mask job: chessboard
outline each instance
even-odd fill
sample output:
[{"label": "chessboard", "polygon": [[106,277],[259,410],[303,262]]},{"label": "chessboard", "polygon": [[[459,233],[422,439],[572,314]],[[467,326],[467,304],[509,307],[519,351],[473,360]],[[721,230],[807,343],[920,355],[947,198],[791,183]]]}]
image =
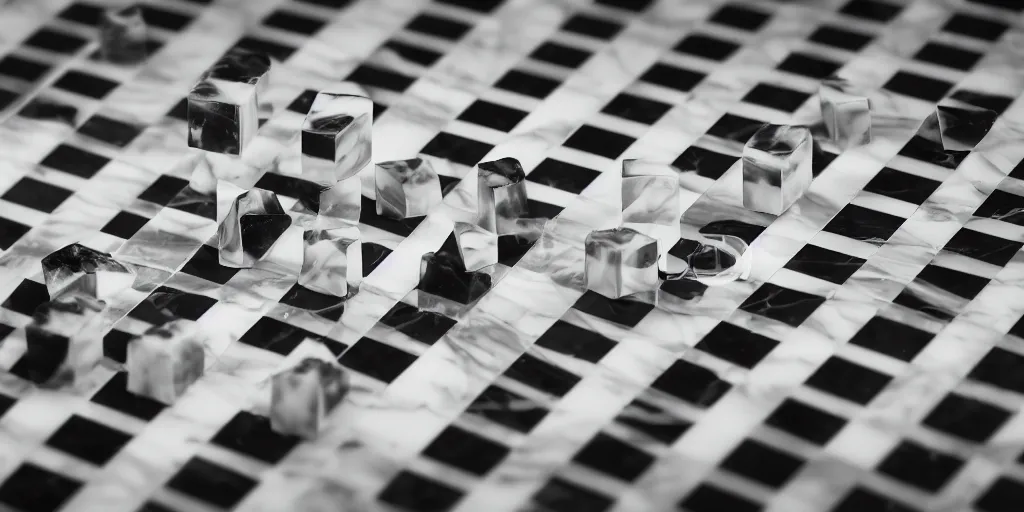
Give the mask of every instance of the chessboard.
[{"label": "chessboard", "polygon": [[[1018,511],[1024,502],[1024,108],[1024,3],[1013,0],[142,0],[151,55],[139,65],[115,65],[98,58],[97,24],[111,0],[6,0],[0,11],[0,511],[192,511],[715,512]],[[469,306],[441,303],[426,309],[416,297],[421,256],[445,244],[452,223],[438,214],[399,222],[376,215],[372,175],[363,176],[361,290],[347,301],[306,289],[292,275],[220,266],[215,242],[217,200],[188,186],[198,154],[186,144],[186,94],[201,72],[234,46],[265,52],[275,60],[269,98],[275,112],[260,129],[260,186],[294,202],[299,184],[282,168],[295,159],[292,142],[317,91],[342,80],[361,84],[374,102],[373,160],[429,160],[449,192],[480,161],[517,157],[526,171],[531,218],[549,219],[538,237],[502,236],[489,290]],[[706,233],[735,235],[750,244],[750,277],[712,287],[693,280],[665,281],[653,300],[611,300],[585,289],[583,239],[616,219],[615,177],[629,157],[670,164],[679,172],[685,224]],[[40,260],[74,242],[112,254],[138,272],[135,284],[107,304],[103,364],[72,390],[41,389],[25,378],[25,327],[47,295]],[[123,367],[128,340],[172,316],[190,319],[222,341],[204,375],[171,407],[130,393]],[[814,182],[799,201],[779,217],[737,207],[744,143],[763,122],[812,127]],[[317,439],[302,440],[273,432],[267,418],[270,376],[317,350],[330,353],[352,375],[352,388]],[[819,81],[838,72],[874,88],[872,143],[840,152],[821,132]],[[936,140],[936,104],[950,97],[1000,114],[991,129],[971,151],[950,151]]]}]

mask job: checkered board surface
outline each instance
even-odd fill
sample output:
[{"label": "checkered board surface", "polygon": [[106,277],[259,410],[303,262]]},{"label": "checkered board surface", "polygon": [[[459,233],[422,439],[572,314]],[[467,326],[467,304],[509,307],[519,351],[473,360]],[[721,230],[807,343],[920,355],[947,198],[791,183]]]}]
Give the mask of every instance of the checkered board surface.
[{"label": "checkered board surface", "polygon": [[[0,10],[0,510],[31,511],[638,511],[1016,511],[1024,508],[1024,255],[1024,117],[1022,3],[1011,0],[646,1],[642,0],[173,0],[144,2],[153,54],[140,66],[116,67],[95,59],[100,0],[14,0]],[[301,184],[281,170],[297,160],[292,142],[317,88],[343,79],[361,83],[375,102],[374,160],[428,157],[449,190],[479,161],[513,155],[526,167],[532,217],[552,218],[539,242],[503,238],[491,289],[474,305],[417,308],[419,256],[442,245],[451,226],[436,215],[399,223],[375,216],[371,181],[363,180],[364,287],[344,304],[267,270],[222,268],[213,247],[216,200],[188,187],[196,153],[186,148],[183,96],[197,75],[235,44],[267,51],[277,62],[270,98],[277,108],[258,136],[258,185],[293,200]],[[752,245],[751,279],[713,288],[682,280],[665,284],[652,300],[611,301],[584,290],[582,240],[589,230],[614,225],[612,179],[626,157],[672,163],[680,173],[687,228],[739,236]],[[76,241],[133,263],[140,279],[108,306],[104,364],[73,390],[41,391],[23,379],[24,325],[46,295],[39,262],[47,253]],[[816,83],[837,70],[878,88],[884,101],[874,102],[875,138],[870,145],[843,153],[819,139],[811,190],[778,219],[737,207],[741,146],[760,122],[810,125],[820,133]],[[172,408],[129,395],[122,366],[129,337],[173,316],[193,319],[223,340],[205,376]],[[273,434],[266,418],[269,376],[307,352],[326,349],[352,372],[354,388],[315,442]],[[1002,113],[989,135],[971,152],[944,151],[931,137],[934,105],[943,98],[957,98]]]}]

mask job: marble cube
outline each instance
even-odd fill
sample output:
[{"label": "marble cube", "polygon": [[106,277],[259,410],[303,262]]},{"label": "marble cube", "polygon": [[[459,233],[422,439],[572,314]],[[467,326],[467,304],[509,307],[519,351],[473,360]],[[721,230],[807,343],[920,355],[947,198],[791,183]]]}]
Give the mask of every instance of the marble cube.
[{"label": "marble cube", "polygon": [[501,235],[513,233],[517,219],[528,214],[529,210],[524,171],[518,159],[508,157],[493,161],[482,162],[477,165],[478,192],[477,205],[477,224],[488,231]]},{"label": "marble cube", "polygon": [[319,92],[314,99],[301,129],[302,178],[329,185],[356,175],[370,163],[372,151],[372,136],[373,102],[369,98],[327,90]]},{"label": "marble cube", "polygon": [[397,220],[425,216],[429,211],[442,202],[442,190],[439,178],[428,161],[418,158],[385,162],[376,164],[375,177],[376,211],[378,215]]},{"label": "marble cube", "polygon": [[307,439],[313,439],[318,435],[325,421],[326,416],[339,404],[350,389],[350,378],[345,370],[332,362],[310,357],[302,360],[294,367],[272,377],[272,392],[269,416],[272,430],[280,434],[297,436]]},{"label": "marble cube", "polygon": [[264,54],[236,48],[229,51],[201,76],[188,95],[187,105],[188,133],[188,146],[206,151],[240,156],[251,142],[259,127],[260,111],[266,109],[267,103],[260,98],[266,96],[271,66],[270,58]]},{"label": "marble cube", "polygon": [[254,188],[243,193],[234,198],[228,211],[218,229],[219,260],[222,265],[237,268],[250,268],[265,255],[291,225],[292,219],[286,214],[277,197],[273,192]]},{"label": "marble cube", "polygon": [[801,197],[810,185],[813,178],[812,170],[813,144],[810,132],[806,127],[765,124],[748,141],[744,147],[742,160],[743,180],[742,198],[744,207],[757,212],[780,215]]},{"label": "marble cube", "polygon": [[498,263],[498,235],[488,231],[474,224],[463,222],[456,222],[454,228],[455,237],[458,245],[458,249],[463,261],[466,270],[472,272]]},{"label": "marble cube", "polygon": [[56,388],[71,384],[94,368],[103,357],[103,319],[100,314],[104,304],[91,297],[74,294],[64,294],[37,307],[33,314],[32,321],[25,327],[26,351],[21,362],[30,380],[41,386]]},{"label": "marble cube", "polygon": [[50,298],[54,299],[66,293],[83,294],[105,302],[122,291],[131,287],[134,282],[136,275],[132,269],[115,260],[110,254],[94,250],[78,243],[74,243],[53,252],[42,259],[41,263],[44,279]]},{"label": "marble cube", "polygon": [[869,143],[871,139],[871,116],[870,101],[866,91],[847,80],[836,76],[832,76],[822,80],[819,89],[820,106],[824,125],[830,138],[837,146],[841,150]]},{"label": "marble cube", "polygon": [[359,230],[355,227],[319,230],[308,230],[303,233],[304,255],[298,283],[307,288],[318,292],[341,297],[346,297],[357,290],[363,276],[362,253]]},{"label": "marble cube", "polygon": [[99,30],[100,56],[106,61],[118,64],[133,64],[143,61],[147,56],[147,27],[142,15],[142,9],[137,5],[131,5],[126,7],[107,9],[101,17]]},{"label": "marble cube", "polygon": [[620,227],[611,229],[592,231],[585,239],[585,260],[584,277],[587,289],[593,291],[611,299],[617,299],[637,293],[656,290],[658,286],[658,259],[657,240],[629,228]]},{"label": "marble cube", "polygon": [[176,319],[162,325],[151,327],[143,334],[134,338],[129,342],[127,350],[126,367],[128,375],[127,390],[131,393],[149,398],[170,406],[204,373],[207,338],[200,327],[193,321],[185,319]]}]

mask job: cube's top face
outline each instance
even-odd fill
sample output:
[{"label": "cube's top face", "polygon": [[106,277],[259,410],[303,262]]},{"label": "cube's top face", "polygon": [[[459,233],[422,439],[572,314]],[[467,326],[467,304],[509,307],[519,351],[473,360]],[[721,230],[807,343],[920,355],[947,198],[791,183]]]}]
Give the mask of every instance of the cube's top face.
[{"label": "cube's top face", "polygon": [[481,184],[491,188],[499,188],[519,183],[525,179],[525,173],[519,161],[515,158],[507,157],[502,159],[486,162],[482,162],[477,165],[478,171],[478,178]]},{"label": "cube's top face", "polygon": [[936,106],[936,112],[940,127],[944,127],[947,123],[961,125],[988,125],[989,128],[999,116],[995,111],[970,105],[963,102],[948,101]]},{"label": "cube's top face", "polygon": [[415,185],[432,181],[435,179],[435,174],[430,163],[419,158],[384,162],[376,164],[378,174],[383,173],[399,184],[404,184]]},{"label": "cube's top face", "polygon": [[135,339],[132,343],[142,343],[149,347],[158,347],[165,351],[170,351],[177,348],[198,347],[205,347],[207,338],[196,322],[186,319],[176,319],[147,329],[143,335]]},{"label": "cube's top face", "polygon": [[255,87],[247,83],[235,82],[211,78],[204,78],[197,82],[190,91],[189,98],[190,103],[199,102],[215,102],[237,106],[242,105],[250,101],[256,93]]},{"label": "cube's top face", "polygon": [[91,274],[100,271],[107,271],[129,273],[129,269],[117,261],[108,253],[100,252],[80,244],[76,243],[64,247],[44,257],[41,262],[44,273],[63,270],[75,273],[82,272]]},{"label": "cube's top face", "polygon": [[585,242],[586,252],[591,254],[608,253],[619,253],[627,256],[631,254],[646,252],[649,247],[654,248],[654,262],[657,258],[656,251],[657,241],[653,238],[630,228],[619,227],[611,229],[592,231],[586,238]]},{"label": "cube's top face", "polygon": [[775,156],[786,156],[792,154],[810,141],[811,136],[809,131],[806,127],[794,126],[765,124],[750,138],[745,147],[745,152],[752,150]]},{"label": "cube's top face", "polygon": [[286,215],[286,214],[275,193],[270,191],[254,188],[238,196],[235,200],[237,207],[237,213],[239,216],[251,213],[255,214],[276,215]]},{"label": "cube's top face", "polygon": [[105,11],[103,17],[105,22],[125,25],[139,23],[144,23],[141,7],[137,4],[133,4],[119,9],[109,9]]},{"label": "cube's top face", "polygon": [[358,227],[351,226],[337,228],[310,230],[304,231],[303,236],[306,246],[313,245],[325,241],[331,242],[347,240],[356,241],[360,240],[360,233]]},{"label": "cube's top face", "polygon": [[209,68],[200,81],[207,79],[218,80],[243,84],[254,85],[269,73],[271,68],[271,59],[267,54],[240,48],[233,48]]},{"label": "cube's top face", "polygon": [[295,376],[305,376],[307,375],[319,377],[322,385],[327,386],[333,383],[343,382],[346,376],[345,371],[338,365],[313,357],[308,357],[303,359],[291,370],[291,374]]},{"label": "cube's top face", "polygon": [[645,177],[650,176],[665,177],[674,179],[678,179],[678,174],[668,164],[658,163],[636,159],[627,159],[623,160],[622,177]]},{"label": "cube's top face", "polygon": [[868,102],[869,92],[866,88],[859,84],[854,83],[837,75],[833,75],[822,80],[820,84],[819,91],[821,99],[830,103],[839,104],[858,101]]},{"label": "cube's top face", "polygon": [[337,135],[352,126],[363,126],[372,120],[373,102],[367,97],[326,92],[319,92],[314,99],[304,121],[302,131],[327,135]]}]

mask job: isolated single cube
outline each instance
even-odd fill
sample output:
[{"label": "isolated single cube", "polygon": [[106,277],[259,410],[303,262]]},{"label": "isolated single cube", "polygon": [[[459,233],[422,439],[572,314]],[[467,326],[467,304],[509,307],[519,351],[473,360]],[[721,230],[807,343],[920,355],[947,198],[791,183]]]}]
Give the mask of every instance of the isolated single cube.
[{"label": "isolated single cube", "polygon": [[519,161],[515,158],[507,157],[494,161],[482,162],[477,165],[478,193],[477,211],[478,215],[477,224],[488,231],[499,235],[513,233],[516,220],[528,214],[529,208],[526,188],[525,173]]},{"label": "isolated single cube", "polygon": [[82,294],[105,302],[122,291],[131,287],[134,282],[136,275],[132,269],[118,262],[108,253],[100,252],[80,244],[74,243],[53,252],[42,259],[41,263],[44,279],[50,298],[55,299],[66,293]]},{"label": "isolated single cube", "polygon": [[345,297],[356,291],[363,277],[362,252],[359,229],[355,227],[340,228],[305,231],[303,236],[304,246],[304,256],[298,283],[309,289],[334,296]]},{"label": "isolated single cube", "polygon": [[621,193],[622,207],[622,222],[627,223],[669,225],[679,225],[681,217],[679,175],[668,165],[632,159],[623,160]]},{"label": "isolated single cube", "polygon": [[961,101],[951,100],[945,100],[936,107],[940,138],[944,151],[972,151],[991,129],[998,117],[995,111],[974,106]]},{"label": "isolated single cube", "polygon": [[350,389],[350,379],[347,372],[335,363],[315,358],[305,358],[294,367],[272,377],[272,392],[269,416],[272,430],[280,434],[298,436],[307,439],[314,439],[323,427],[327,415],[339,404]]},{"label": "isolated single cube", "polygon": [[126,7],[107,9],[103,14],[100,21],[100,55],[104,60],[118,64],[133,64],[143,61],[147,56],[147,27],[142,15],[141,8],[137,5],[131,5]]},{"label": "isolated single cube", "polygon": [[218,229],[219,260],[221,265],[237,268],[250,268],[266,254],[291,224],[291,217],[285,213],[275,193],[255,188],[236,196]]},{"label": "isolated single cube", "polygon": [[193,321],[185,319],[177,319],[162,325],[151,327],[143,334],[134,338],[129,342],[127,350],[126,367],[128,375],[127,390],[131,393],[149,398],[171,406],[204,373],[207,338],[200,327]]},{"label": "isolated single cube", "polygon": [[[491,276],[483,272],[469,271],[460,251],[458,242],[453,230],[446,239],[440,248],[433,252],[426,253],[421,257],[419,290],[426,293],[464,305],[474,302],[490,289],[492,282]],[[419,297],[421,305],[426,303],[421,293]]]},{"label": "isolated single cube", "polygon": [[433,208],[442,202],[442,190],[439,178],[428,161],[417,158],[406,160],[391,161],[376,164],[375,175],[376,214],[397,220],[425,216]]},{"label": "isolated single cube", "polygon": [[456,221],[454,231],[459,251],[467,271],[475,271],[498,263],[498,235],[488,231],[474,224]]},{"label": "isolated single cube", "polygon": [[743,206],[751,210],[776,215],[780,215],[801,197],[810,185],[813,178],[812,167],[813,143],[809,129],[803,127],[766,124],[749,139],[743,150]]},{"label": "isolated single cube", "polygon": [[304,179],[315,181],[328,185],[354,176],[370,163],[372,152],[372,137],[373,103],[369,98],[327,90],[319,92],[314,99],[301,129],[302,174]]},{"label": "isolated single cube", "polygon": [[869,143],[871,139],[871,116],[870,101],[866,91],[847,80],[836,76],[832,76],[822,80],[819,89],[820,106],[824,125],[831,140],[842,150]]},{"label": "isolated single cube", "polygon": [[265,111],[266,101],[261,100],[269,86],[271,60],[264,54],[241,49],[233,49],[228,52],[201,76],[188,95],[187,115],[188,121],[188,145],[209,152],[240,155],[250,143],[258,130],[261,107]]},{"label": "isolated single cube", "polygon": [[592,231],[585,239],[585,281],[587,289],[612,299],[617,299],[632,294],[658,289],[658,262],[657,240],[629,228],[620,227],[611,229]]},{"label": "isolated single cube", "polygon": [[31,323],[25,327],[26,351],[22,360],[30,380],[41,386],[56,388],[71,384],[94,368],[103,357],[103,320],[100,314],[104,305],[94,298],[83,295],[66,293],[37,307],[34,312]]}]

